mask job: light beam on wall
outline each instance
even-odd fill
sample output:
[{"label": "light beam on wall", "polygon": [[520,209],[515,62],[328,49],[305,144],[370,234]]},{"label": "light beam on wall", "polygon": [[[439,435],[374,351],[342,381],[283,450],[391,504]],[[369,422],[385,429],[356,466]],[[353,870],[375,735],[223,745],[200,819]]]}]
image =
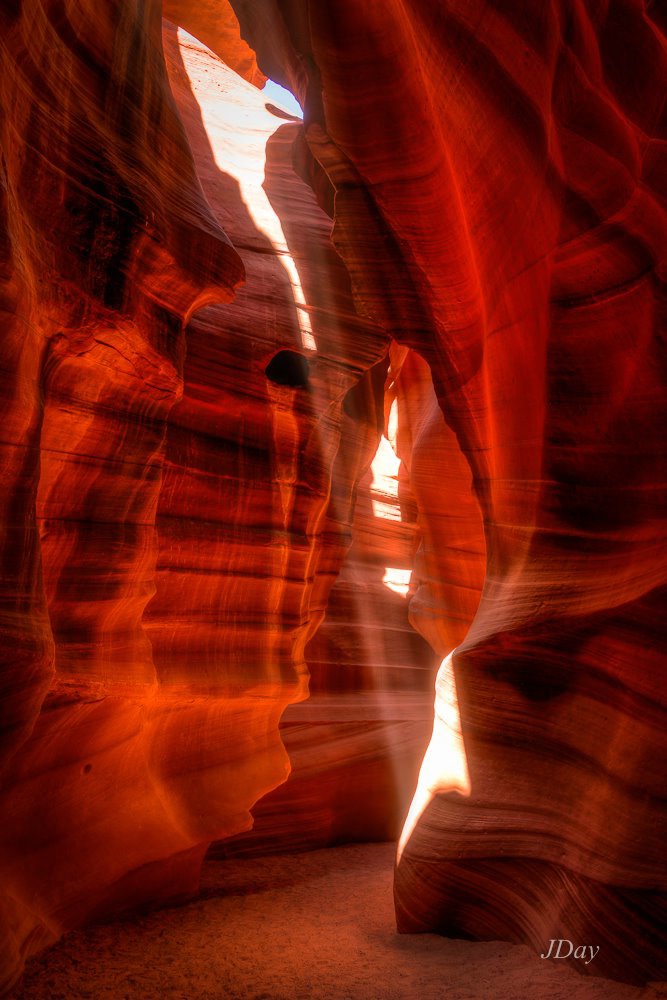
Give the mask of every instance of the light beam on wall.
[{"label": "light beam on wall", "polygon": [[472,791],[462,730],[451,652],[441,663],[436,683],[436,703],[433,733],[421,767],[416,791],[398,843],[397,859],[399,862],[403,851],[424,812],[436,795],[452,792],[468,797]]},{"label": "light beam on wall", "polygon": [[[179,27],[178,33],[183,64],[200,108],[202,123],[209,138],[212,154],[219,170],[237,181],[241,198],[256,227],[270,242],[276,253],[276,259],[286,272],[294,302],[301,344],[306,351],[315,351],[317,347],[312,328],[307,302],[297,268],[280,221],[264,189],[266,154],[266,131],[253,116],[268,113],[254,109],[252,101],[238,106],[235,114],[233,107],[227,107],[223,116],[220,112],[220,95],[212,79],[209,85],[202,86],[198,65],[198,48],[202,47]],[[258,91],[251,84],[235,78],[236,88],[245,86],[256,95]],[[237,139],[240,132],[246,133],[246,140],[241,143]],[[285,104],[281,98],[278,103]]]}]

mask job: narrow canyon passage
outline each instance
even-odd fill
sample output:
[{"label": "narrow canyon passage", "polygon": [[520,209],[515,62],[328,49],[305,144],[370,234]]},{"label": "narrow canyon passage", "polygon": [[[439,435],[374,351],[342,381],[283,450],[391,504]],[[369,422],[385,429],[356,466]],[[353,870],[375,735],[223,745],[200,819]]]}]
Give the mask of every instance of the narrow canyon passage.
[{"label": "narrow canyon passage", "polygon": [[[187,326],[183,397],[170,414],[163,485],[158,511],[157,593],[143,617],[158,669],[192,676],[192,655],[212,664],[239,657],[238,618],[258,617],[252,658],[266,669],[275,655],[273,695],[289,696],[286,681],[295,653],[282,640],[274,653],[267,643],[267,621],[304,635],[297,623],[308,616],[304,651],[309,697],[286,707],[279,729],[291,766],[290,778],[253,806],[253,830],[230,837],[214,848],[226,856],[247,851],[322,846],[353,840],[397,837],[431,731],[436,655],[408,621],[408,587],[420,538],[416,506],[409,515],[409,477],[396,452],[396,416],[390,432],[385,390],[388,342],[374,325],[355,317],[346,273],[329,240],[330,221],[293,167],[301,137],[301,123],[283,123],[288,114],[184,31],[165,24],[164,43],[170,81],[205,195],[244,262],[246,281],[231,304],[199,311]],[[175,587],[190,629],[164,641],[163,623],[170,616]],[[342,396],[353,360],[365,366],[369,349],[379,351],[379,361]],[[214,613],[206,655],[191,622]],[[256,594],[261,573],[275,592],[265,608]],[[183,541],[187,531],[191,564],[169,561]],[[225,552],[214,565],[206,552],[214,543]],[[254,565],[270,542],[272,564]],[[242,648],[245,683],[255,668]],[[405,358],[397,353],[392,364],[395,384]],[[272,536],[266,537],[266,507]],[[229,476],[240,481],[230,490]]]},{"label": "narrow canyon passage", "polygon": [[364,1000],[377,997],[656,1000],[667,993],[667,708],[665,472],[667,209],[667,21],[657,0],[387,0],[381,4],[350,0],[8,0],[0,5],[0,993],[21,1000],[80,996]]}]

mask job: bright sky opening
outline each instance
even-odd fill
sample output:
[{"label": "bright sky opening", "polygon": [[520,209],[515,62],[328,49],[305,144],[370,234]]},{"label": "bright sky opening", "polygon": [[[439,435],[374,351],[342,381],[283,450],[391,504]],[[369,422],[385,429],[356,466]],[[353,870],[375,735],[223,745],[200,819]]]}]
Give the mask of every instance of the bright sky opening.
[{"label": "bright sky opening", "polygon": [[266,96],[268,103],[273,103],[292,114],[303,119],[303,111],[300,105],[292,93],[272,80],[268,79],[262,93]]}]

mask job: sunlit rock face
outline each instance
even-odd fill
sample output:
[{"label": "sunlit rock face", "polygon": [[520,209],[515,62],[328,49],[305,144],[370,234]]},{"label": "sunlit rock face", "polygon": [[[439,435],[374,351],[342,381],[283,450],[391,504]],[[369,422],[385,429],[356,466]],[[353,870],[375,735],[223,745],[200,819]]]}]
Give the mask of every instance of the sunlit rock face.
[{"label": "sunlit rock face", "polygon": [[[196,41],[166,24],[163,50],[158,6],[75,9],[55,1],[2,11],[4,490],[6,532],[3,551],[3,720],[4,778],[0,800],[2,985],[15,979],[23,959],[80,921],[193,890],[208,842],[248,828],[252,804],[286,777],[290,766],[277,729],[282,710],[307,694],[303,649],[322,619],[328,593],[348,543],[355,485],[377,450],[383,383],[367,373],[387,354],[387,336],[354,312],[348,274],[329,241],[330,221],[292,166],[292,144],[301,126],[268,109],[242,45],[238,75]],[[344,408],[350,392],[361,400],[353,421]]]},{"label": "sunlit rock face", "polygon": [[[155,596],[144,617],[159,674],[177,685],[197,679],[205,692],[248,690],[259,699],[273,698],[276,707],[269,720],[274,741],[290,683],[298,682],[290,701],[306,696],[304,647],[322,621],[329,591],[350,541],[354,486],[373,458],[382,424],[386,337],[354,313],[347,274],[329,239],[331,225],[308,186],[293,173],[293,146],[302,124],[289,122],[261,93],[239,83],[231,69],[216,63],[196,40],[183,36],[179,49],[169,28],[164,36],[170,77],[206,196],[244,260],[247,282],[230,305],[202,310],[189,324],[183,400],[171,411],[164,480],[157,517],[159,548]],[[341,749],[339,724],[349,722],[345,711],[332,714],[329,731],[313,727],[311,709],[294,715],[295,725],[307,728],[310,754],[302,766],[285,739],[292,769],[305,772],[314,765],[334,787],[331,794],[340,797],[336,768],[353,769],[358,748],[353,739]],[[334,808],[320,788],[314,812],[283,807],[269,837],[272,846],[330,843]],[[388,740],[384,730],[376,743],[371,780],[387,770]],[[366,811],[362,795],[348,789],[349,810],[362,817]],[[257,748],[246,756],[248,768],[260,768]],[[318,721],[330,711],[328,702],[317,701]],[[287,772],[272,778],[275,786]]]},{"label": "sunlit rock face", "polygon": [[[307,19],[299,4],[234,0],[241,25],[263,68],[301,91],[312,157],[336,188],[334,240],[351,273],[357,304],[428,364],[446,427],[432,459],[448,450],[453,462],[437,467],[441,490],[429,483],[428,459],[409,455],[412,430],[400,427],[401,405],[414,426],[431,421],[428,398],[414,402],[410,376],[398,396],[398,439],[420,483],[411,485],[425,528],[410,617],[443,660],[438,682],[434,733],[402,844],[395,884],[399,928],[526,941],[542,952],[552,937],[601,946],[586,972],[640,980],[664,973],[665,700],[664,657],[657,625],[664,596],[664,378],[661,349],[665,312],[665,140],[663,111],[667,63],[658,4],[636,2],[527,4],[415,0],[361,5],[351,0],[309,5]],[[458,509],[466,464],[473,493]],[[628,927],[641,926],[639,949]]]},{"label": "sunlit rock face", "polygon": [[[325,620],[304,650],[310,678],[308,700],[288,707],[281,720],[281,733],[292,769],[288,779],[253,807],[253,829],[214,845],[212,855],[228,858],[291,848],[310,849],[355,840],[396,840],[407,811],[432,728],[433,686],[438,661],[431,647],[410,625],[408,613],[409,581],[419,534],[416,506],[408,495],[403,468],[386,434],[392,434],[387,424],[368,472],[359,481],[351,530],[352,542],[328,598]],[[347,398],[346,415],[358,416],[362,393]],[[385,383],[386,364],[374,372],[382,387]]]},{"label": "sunlit rock face", "polygon": [[[399,929],[525,941],[541,952],[554,937],[601,949],[583,972],[643,980],[664,975],[665,693],[659,637],[665,566],[661,514],[664,416],[665,136],[662,115],[667,59],[657,3],[557,0],[549,5],[477,0],[300,3],[295,0],[233,0],[240,31],[224,0],[167,3],[164,12],[203,42],[166,23],[163,44],[158,3],[105,5],[25,0],[0,10],[2,176],[3,648],[0,941],[3,983],[13,981],[24,957],[83,920],[191,890],[209,841],[238,835],[237,850],[391,835],[403,789],[417,787],[400,843],[395,892]],[[304,129],[256,90],[266,74],[290,86],[304,107]],[[285,779],[289,764],[277,727],[285,707],[283,730],[295,777],[257,806],[257,840],[245,839],[253,803]],[[426,713],[437,663],[435,724]],[[432,727],[433,736],[417,780],[417,759]],[[303,701],[310,664],[313,701]]]},{"label": "sunlit rock face", "polygon": [[239,23],[230,5],[224,0],[198,0],[197,4],[188,0],[163,0],[162,7],[163,18],[176,25],[180,25],[191,35],[196,37],[239,75],[261,89],[267,79],[258,67],[255,53],[241,36]]}]

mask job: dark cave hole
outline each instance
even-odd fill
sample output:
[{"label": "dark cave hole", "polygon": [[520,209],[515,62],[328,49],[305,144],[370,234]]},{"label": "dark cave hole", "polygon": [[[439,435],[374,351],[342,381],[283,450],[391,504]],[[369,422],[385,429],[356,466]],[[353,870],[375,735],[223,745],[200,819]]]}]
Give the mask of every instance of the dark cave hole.
[{"label": "dark cave hole", "polygon": [[289,350],[281,350],[268,363],[265,370],[266,377],[276,384],[296,388],[302,388],[308,386],[309,376],[309,363],[307,359],[297,352]]}]

